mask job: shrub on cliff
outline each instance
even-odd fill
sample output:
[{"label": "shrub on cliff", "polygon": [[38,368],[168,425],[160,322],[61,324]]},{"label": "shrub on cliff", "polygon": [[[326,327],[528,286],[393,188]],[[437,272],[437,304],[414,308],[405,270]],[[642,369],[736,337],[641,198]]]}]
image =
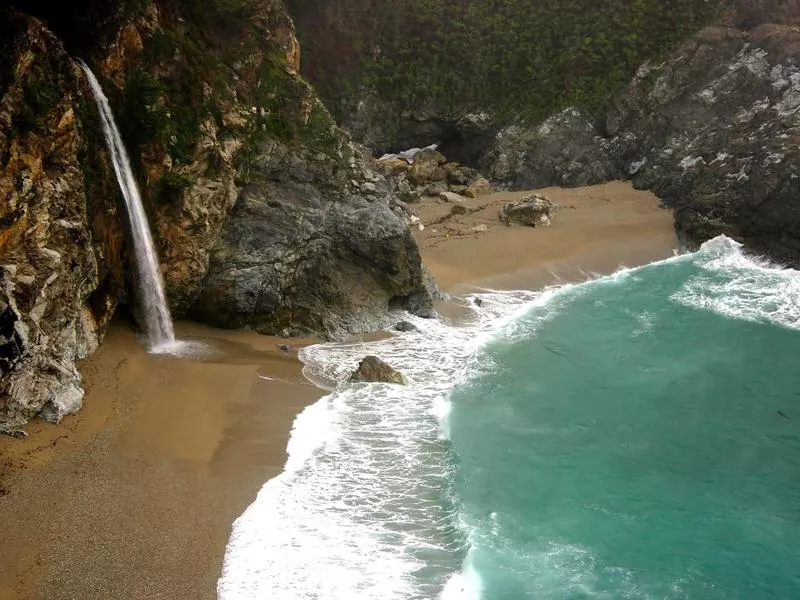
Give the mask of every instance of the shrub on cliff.
[{"label": "shrub on cliff", "polygon": [[558,2],[519,0],[468,2],[461,0],[333,0],[323,3],[307,0],[288,0],[296,20],[304,53],[303,70],[315,83],[328,103],[343,117],[356,100],[360,89],[369,88],[384,98],[408,106],[423,104],[450,111],[471,107],[540,119],[567,105],[575,105],[590,109],[599,108],[628,81],[641,62],[658,57],[721,14],[719,0],[611,0],[601,3],[590,0],[565,0]]}]

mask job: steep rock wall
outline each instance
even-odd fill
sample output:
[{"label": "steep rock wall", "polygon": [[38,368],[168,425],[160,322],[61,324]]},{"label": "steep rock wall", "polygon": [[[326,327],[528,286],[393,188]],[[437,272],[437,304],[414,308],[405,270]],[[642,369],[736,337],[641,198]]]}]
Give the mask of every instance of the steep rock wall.
[{"label": "steep rock wall", "polygon": [[[765,23],[750,29],[714,26],[692,37],[664,61],[644,64],[628,86],[615,97],[604,120],[598,123],[574,110],[557,115],[535,129],[517,125],[501,130],[483,160],[482,168],[500,186],[521,189],[529,186],[572,185],[628,178],[638,187],[655,191],[674,212],[677,233],[690,249],[723,232],[744,242],[750,250],[791,266],[800,266],[800,129],[800,33],[795,26],[784,23]],[[729,22],[757,23],[762,19],[792,22],[800,15],[792,2],[738,2],[729,15]]]},{"label": "steep rock wall", "polygon": [[[299,51],[291,21],[279,1],[160,0],[119,4],[90,27],[97,43],[74,43],[74,36],[64,36],[96,72],[112,104],[135,167],[157,243],[171,307],[176,315],[188,314],[220,326],[253,327],[265,333],[313,333],[326,337],[366,331],[383,324],[391,307],[432,315],[431,290],[401,204],[395,202],[390,183],[368,168],[360,151],[340,132],[312,88],[296,72]],[[38,414],[54,421],[79,408],[82,393],[75,361],[94,351],[117,304],[128,297],[126,219],[104,148],[93,101],[62,40],[38,20],[4,8],[0,89],[0,192],[11,201],[0,205],[0,427],[12,427]],[[59,14],[40,12],[55,32],[72,31]]]},{"label": "steep rock wall", "polygon": [[[0,37],[4,45],[0,81],[0,276],[0,424],[16,425],[39,413],[54,420],[79,408],[83,394],[74,361],[90,354],[96,347],[123,291],[122,257],[124,252],[122,217],[102,180],[108,180],[109,167],[88,131],[96,127],[92,98],[82,86],[80,75],[57,38],[38,21],[7,9],[0,12]],[[92,201],[87,200],[88,185],[93,185]],[[91,170],[95,175],[93,184],[87,184]]]}]

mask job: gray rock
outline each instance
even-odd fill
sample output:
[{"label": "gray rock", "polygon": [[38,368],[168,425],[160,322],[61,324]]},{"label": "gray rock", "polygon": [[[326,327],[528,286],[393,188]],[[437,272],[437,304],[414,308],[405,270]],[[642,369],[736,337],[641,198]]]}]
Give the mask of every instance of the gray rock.
[{"label": "gray rock", "polygon": [[401,332],[411,332],[419,330],[414,324],[407,321],[400,321],[394,325],[394,330]]},{"label": "gray rock", "polygon": [[499,132],[491,146],[480,160],[480,167],[488,179],[501,189],[526,190],[552,186],[573,187],[590,185],[628,177],[623,171],[621,161],[612,155],[609,141],[602,137],[588,116],[574,108],[569,108],[548,119],[537,127],[510,125]]},{"label": "gray rock", "polygon": [[478,171],[469,167],[460,165],[445,171],[448,184],[451,186],[463,186],[465,189],[482,177]]},{"label": "gray rock", "polygon": [[543,195],[535,193],[513,202],[507,204],[500,210],[499,217],[502,222],[509,226],[513,224],[519,224],[532,227],[542,227],[551,225],[552,216],[558,208],[558,205]]},{"label": "gray rock", "polygon": [[447,185],[443,182],[436,182],[426,186],[424,189],[424,195],[431,197],[438,197],[443,193],[448,191]]},{"label": "gray rock", "polygon": [[404,375],[377,357],[373,356],[366,356],[360,363],[357,370],[352,374],[349,380],[351,383],[372,382],[379,382],[403,385],[407,385],[407,381]]},{"label": "gray rock", "polygon": [[276,180],[268,174],[282,167],[265,160],[261,171],[253,182],[244,189],[213,252],[203,290],[192,310],[193,317],[218,326],[238,328],[248,326],[262,333],[318,334],[330,338],[377,329],[387,319],[389,308],[401,308],[425,316],[432,312],[432,299],[427,293],[419,251],[403,216],[396,215],[387,202],[369,202],[360,196],[342,195],[332,184],[327,164],[309,162],[308,168],[319,170],[314,183]]},{"label": "gray rock", "polygon": [[745,243],[749,249],[796,267],[800,266],[800,212],[796,198],[800,197],[800,33],[794,27],[764,25],[749,32],[710,27],[683,45],[670,59],[657,66],[644,65],[628,88],[616,98],[607,118],[607,130],[614,136],[613,151],[628,165],[635,187],[652,190],[674,211],[678,236],[691,249],[722,232]]},{"label": "gray rock", "polygon": [[439,198],[444,201],[450,203],[463,203],[466,199],[465,197],[455,193],[451,192],[443,192],[439,194]]}]

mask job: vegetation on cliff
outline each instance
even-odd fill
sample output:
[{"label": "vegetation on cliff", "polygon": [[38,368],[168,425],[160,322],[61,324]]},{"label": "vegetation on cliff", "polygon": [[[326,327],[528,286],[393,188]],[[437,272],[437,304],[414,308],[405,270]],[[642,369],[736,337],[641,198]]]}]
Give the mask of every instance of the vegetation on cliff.
[{"label": "vegetation on cliff", "polygon": [[501,115],[521,115],[539,121],[564,106],[577,105],[591,110],[601,108],[630,78],[643,61],[657,59],[722,13],[719,0],[611,0],[600,4],[591,0],[568,0],[557,2],[518,0],[467,2],[460,0],[335,0],[323,3],[312,0],[289,0],[303,49],[303,68],[337,116],[345,117],[364,89],[372,90],[385,100],[407,107],[428,107],[454,112],[475,107]]}]

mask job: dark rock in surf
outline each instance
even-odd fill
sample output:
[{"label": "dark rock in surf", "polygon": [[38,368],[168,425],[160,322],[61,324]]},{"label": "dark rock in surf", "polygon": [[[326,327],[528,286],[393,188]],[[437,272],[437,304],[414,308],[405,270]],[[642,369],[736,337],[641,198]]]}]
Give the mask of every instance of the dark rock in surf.
[{"label": "dark rock in surf", "polygon": [[407,381],[404,375],[377,357],[373,356],[366,356],[360,363],[358,368],[349,379],[350,383],[371,382],[381,382],[402,385],[407,385]]},{"label": "dark rock in surf", "polygon": [[414,324],[407,321],[400,321],[394,325],[394,330],[401,332],[411,332],[419,330]]}]

